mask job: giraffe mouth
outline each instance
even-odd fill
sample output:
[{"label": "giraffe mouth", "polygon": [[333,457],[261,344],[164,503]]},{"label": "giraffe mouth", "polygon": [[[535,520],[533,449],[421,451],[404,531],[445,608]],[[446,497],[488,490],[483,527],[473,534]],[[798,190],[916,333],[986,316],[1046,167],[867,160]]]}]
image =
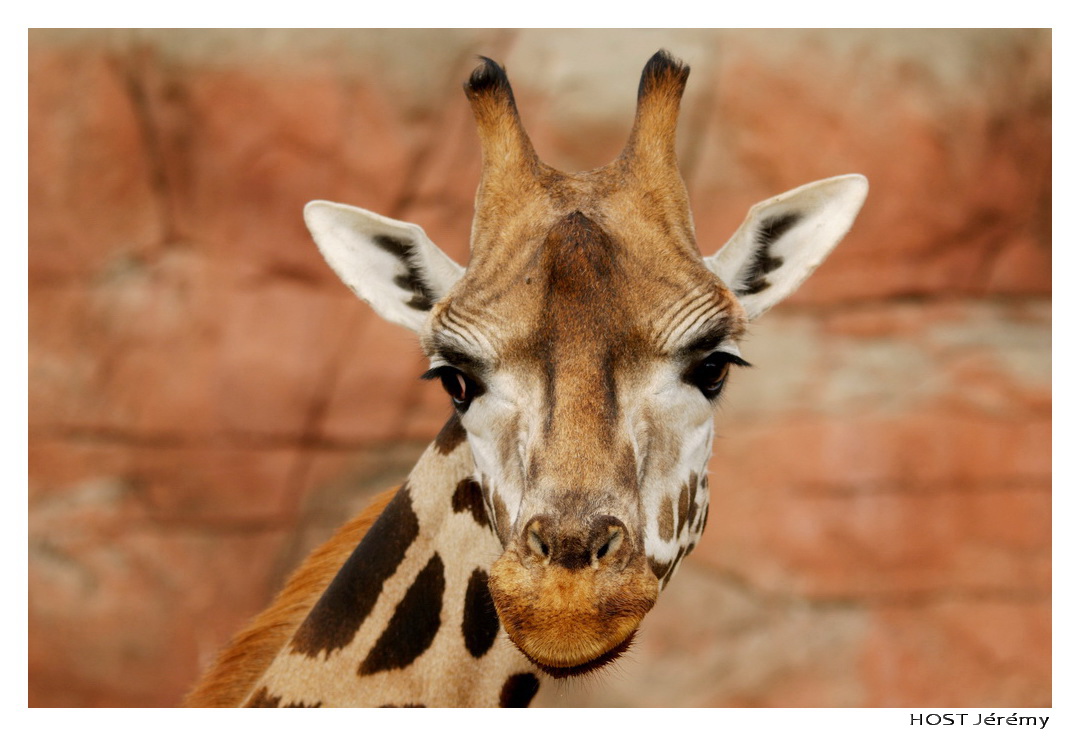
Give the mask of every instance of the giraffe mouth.
[{"label": "giraffe mouth", "polygon": [[556,564],[521,565],[516,554],[508,552],[495,562],[488,579],[489,589],[498,617],[510,640],[531,663],[554,678],[576,677],[593,672],[611,663],[628,649],[642,620],[655,602],[658,591],[657,578],[644,567],[644,557],[635,565],[613,571],[588,568],[572,570]]},{"label": "giraffe mouth", "polygon": [[545,664],[535,659],[518,646],[519,651],[535,666],[549,676],[555,679],[563,679],[583,676],[598,671],[615,661],[632,646],[634,638],[637,632],[636,628],[626,639],[607,652],[592,660],[578,665],[561,667]]}]

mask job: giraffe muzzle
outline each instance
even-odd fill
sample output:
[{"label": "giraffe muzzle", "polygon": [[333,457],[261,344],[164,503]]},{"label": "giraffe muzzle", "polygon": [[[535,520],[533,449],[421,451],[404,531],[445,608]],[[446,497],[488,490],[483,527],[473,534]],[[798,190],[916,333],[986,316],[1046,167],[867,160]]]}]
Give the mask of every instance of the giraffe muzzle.
[{"label": "giraffe muzzle", "polygon": [[511,640],[530,660],[555,677],[583,674],[611,662],[625,650],[646,613],[652,608],[658,593],[658,581],[623,523],[610,516],[595,516],[585,524],[574,522],[560,524],[551,516],[542,515],[531,518],[515,541],[493,565],[489,578],[489,587],[497,612]]}]

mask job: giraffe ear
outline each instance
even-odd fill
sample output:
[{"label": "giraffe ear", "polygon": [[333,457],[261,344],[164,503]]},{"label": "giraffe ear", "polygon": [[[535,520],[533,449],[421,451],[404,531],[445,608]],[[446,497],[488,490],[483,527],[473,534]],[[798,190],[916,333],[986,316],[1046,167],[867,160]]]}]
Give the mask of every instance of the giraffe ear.
[{"label": "giraffe ear", "polygon": [[733,237],[715,254],[705,259],[706,266],[724,281],[741,302],[750,320],[755,318],[792,293],[814,271],[849,230],[867,195],[869,182],[862,175],[846,175],[810,183],[755,205]]},{"label": "giraffe ear", "polygon": [[311,201],[304,209],[305,222],[325,259],[346,285],[385,319],[418,332],[430,309],[460,278],[465,270],[437,247],[418,225],[391,219],[360,208],[324,201]]}]

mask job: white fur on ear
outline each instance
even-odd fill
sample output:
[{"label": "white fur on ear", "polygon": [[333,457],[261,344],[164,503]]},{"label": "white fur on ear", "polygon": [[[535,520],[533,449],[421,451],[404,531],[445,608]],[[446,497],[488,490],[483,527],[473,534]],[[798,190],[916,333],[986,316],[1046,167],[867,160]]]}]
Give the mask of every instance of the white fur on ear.
[{"label": "white fur on ear", "polygon": [[385,319],[415,331],[419,330],[433,304],[448,292],[465,271],[435,245],[418,225],[391,219],[363,209],[326,201],[312,201],[305,206],[304,216],[307,226],[325,259],[342,280],[362,299],[368,303]]},{"label": "white fur on ear", "polygon": [[849,230],[867,195],[869,183],[863,175],[852,174],[809,183],[751,207],[746,219],[726,245],[705,260],[706,265],[735,293],[750,319],[755,318],[792,293],[820,264]]}]

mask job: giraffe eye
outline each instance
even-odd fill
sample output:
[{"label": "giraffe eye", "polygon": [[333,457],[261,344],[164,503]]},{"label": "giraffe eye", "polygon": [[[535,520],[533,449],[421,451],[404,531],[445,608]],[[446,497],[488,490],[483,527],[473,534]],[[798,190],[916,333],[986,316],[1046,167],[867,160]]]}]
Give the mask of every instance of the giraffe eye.
[{"label": "giraffe eye", "polygon": [[737,356],[723,351],[718,351],[712,353],[691,368],[686,377],[687,381],[698,387],[706,398],[713,399],[719,395],[724,385],[732,364],[744,366],[750,365]]},{"label": "giraffe eye", "polygon": [[425,373],[421,378],[427,380],[439,378],[444,389],[450,397],[455,407],[462,412],[466,411],[474,398],[483,392],[476,381],[460,370],[451,366],[440,366]]}]

